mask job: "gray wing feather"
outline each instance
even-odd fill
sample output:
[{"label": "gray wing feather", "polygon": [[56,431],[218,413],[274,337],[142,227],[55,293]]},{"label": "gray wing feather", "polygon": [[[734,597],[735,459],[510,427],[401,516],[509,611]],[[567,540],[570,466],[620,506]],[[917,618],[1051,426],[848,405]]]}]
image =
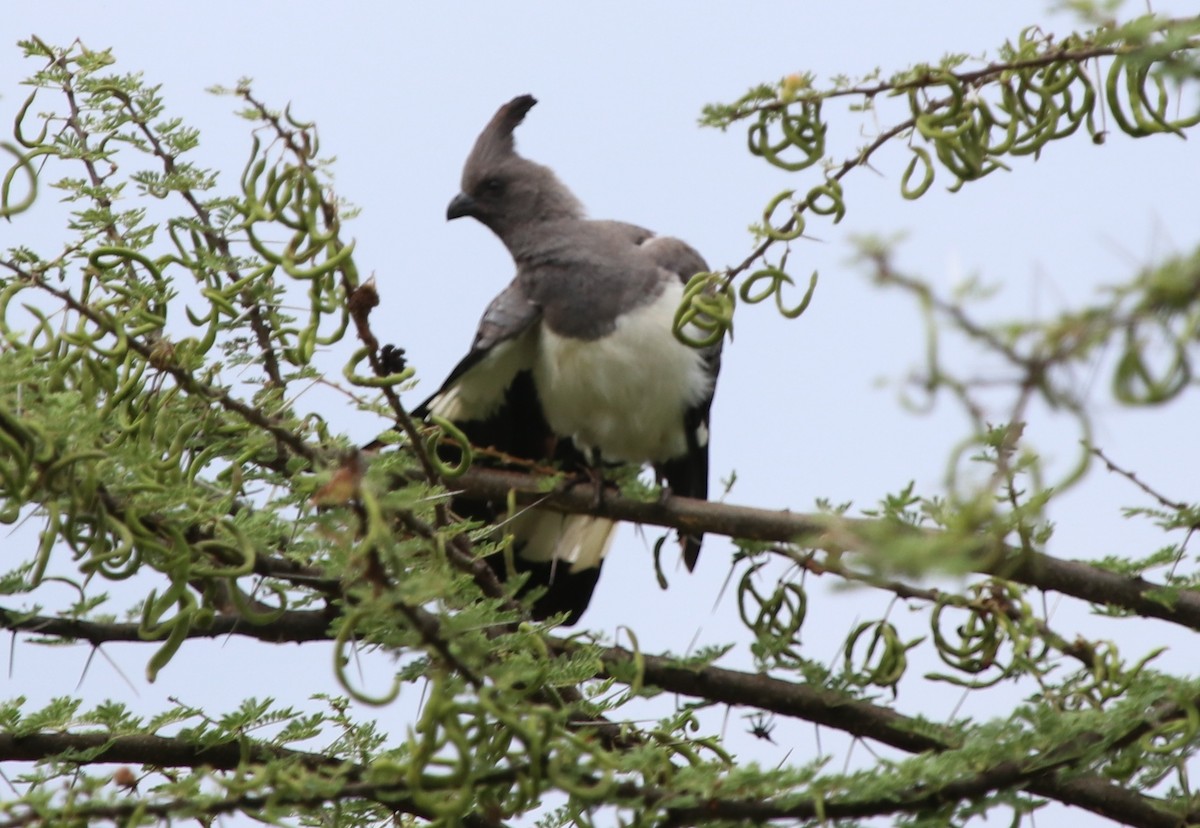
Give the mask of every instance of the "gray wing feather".
[{"label": "gray wing feather", "polygon": [[482,317],[472,347],[472,353],[488,351],[502,342],[514,338],[531,327],[540,318],[540,309],[529,300],[521,286],[514,279],[489,305]]},{"label": "gray wing feather", "polygon": [[485,418],[503,404],[507,391],[517,374],[531,368],[534,358],[536,324],[541,315],[540,309],[529,300],[520,286],[515,280],[492,301],[482,316],[470,352],[456,365],[439,390],[415,410],[418,417],[432,412],[453,421],[477,420]]},{"label": "gray wing feather", "polygon": [[641,243],[641,247],[657,266],[676,274],[686,284],[696,273],[708,271],[708,267],[705,261],[695,249],[677,238],[654,236]]}]

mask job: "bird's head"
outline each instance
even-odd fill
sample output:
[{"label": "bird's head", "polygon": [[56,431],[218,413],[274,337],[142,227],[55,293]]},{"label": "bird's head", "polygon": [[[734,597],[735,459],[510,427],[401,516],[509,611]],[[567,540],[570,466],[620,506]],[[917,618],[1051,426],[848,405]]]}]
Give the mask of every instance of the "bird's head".
[{"label": "bird's head", "polygon": [[502,240],[509,241],[516,232],[542,222],[583,216],[581,205],[550,169],[522,157],[516,153],[513,131],[536,101],[531,95],[522,95],[501,106],[480,135],[464,166],[460,192],[450,203],[447,210],[447,220],[468,216],[474,217],[494,231]]}]

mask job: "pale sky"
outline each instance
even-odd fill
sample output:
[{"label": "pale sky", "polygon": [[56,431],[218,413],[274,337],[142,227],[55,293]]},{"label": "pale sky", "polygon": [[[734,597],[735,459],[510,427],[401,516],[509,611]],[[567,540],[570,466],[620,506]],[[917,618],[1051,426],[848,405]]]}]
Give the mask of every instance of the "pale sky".
[{"label": "pale sky", "polygon": [[[443,218],[471,142],[500,103],[529,92],[540,100],[516,134],[520,153],[554,168],[595,217],[627,220],[692,243],[715,269],[741,261],[753,245],[747,229],[776,192],[817,184],[818,169],[792,176],[748,155],[742,128],[724,133],[696,126],[704,103],[733,101],[750,86],[809,70],[823,87],[834,74],[858,75],[882,66],[884,76],[920,61],[936,63],[946,51],[989,54],[1031,23],[1065,33],[1071,26],[1036,2],[926,2],[740,3],[469,4],[313,3],[9,3],[0,17],[0,129],[6,130],[27,92],[16,84],[38,64],[22,60],[14,42],[33,33],[59,46],[79,37],[91,48],[113,47],[121,68],[162,84],[168,110],[202,131],[199,158],[233,187],[250,148],[245,122],[234,116],[235,102],[203,91],[248,75],[259,98],[318,123],[325,153],[336,157],[336,191],[363,210],[346,232],[356,238],[359,270],[376,275],[383,303],[372,318],[377,335],[404,347],[423,382],[406,399],[415,406],[465,353],[482,309],[513,275],[508,254],[482,225]],[[940,183],[915,204],[900,198],[898,180],[907,158],[894,151],[846,178],[847,218],[837,227],[811,220],[815,242],[796,244],[791,259],[799,282],[816,268],[822,277],[810,310],[797,321],[782,320],[769,305],[739,308],[735,341],[727,347],[712,420],[712,489],[736,469],[731,502],[808,511],[819,496],[865,508],[914,479],[922,493],[935,493],[965,421],[946,400],[925,416],[903,411],[895,382],[921,363],[920,313],[906,297],[877,291],[850,257],[852,235],[906,233],[898,263],[946,288],[973,274],[1003,287],[989,314],[1046,316],[1088,300],[1097,286],[1122,281],[1137,267],[1200,243],[1195,204],[1200,167],[1194,144],[1166,135],[1136,142],[1118,135],[1096,147],[1082,133],[952,195]],[[101,658],[91,665],[80,692],[157,710],[171,694],[221,711],[254,694],[302,703],[314,691],[336,692],[324,647],[277,647],[231,642],[188,645],[152,687],[142,679],[146,648],[106,647],[138,687],[136,696]],[[671,590],[657,589],[649,553],[655,535],[623,531],[614,546],[583,626],[615,635],[623,624],[652,652],[739,638],[730,596],[712,610],[728,568],[729,545],[711,538],[694,575],[668,568]],[[1108,372],[1078,377],[1099,410],[1097,440],[1108,452],[1177,499],[1194,498],[1200,409],[1194,394],[1168,411],[1128,412],[1111,401]],[[1152,505],[1099,469],[1052,513],[1059,530],[1048,552],[1067,558],[1148,552],[1165,542],[1151,527],[1119,518],[1119,505]],[[880,618],[888,598],[862,591],[814,590],[806,643],[815,657],[831,659],[855,619]],[[89,653],[18,645],[3,696],[25,693],[33,700],[71,692]],[[746,727],[735,710],[728,723],[734,749],[770,764],[813,755],[813,727],[781,720],[773,746],[736,735]],[[1066,633],[1118,638],[1130,657],[1171,639],[1162,624],[1117,625],[1074,611],[1060,619]],[[960,695],[922,696],[916,674],[896,703],[900,711],[944,715]],[[0,245],[52,243],[58,229],[19,219],[0,226]],[[859,120],[841,113],[831,139],[843,158],[861,142]],[[1064,464],[1075,450],[1073,432],[1047,429],[1046,455]],[[347,411],[345,429],[365,442],[388,425]],[[969,700],[962,713],[986,718],[1013,702],[1011,694],[998,708]],[[402,706],[374,714],[397,735],[403,732]],[[355,343],[346,341],[327,355],[334,377]],[[1162,14],[1195,13],[1192,2],[1154,3]],[[237,680],[212,681],[214,666],[237,663]],[[1185,669],[1195,660],[1181,651],[1162,660]],[[722,664],[749,666],[744,649]],[[927,612],[903,623],[919,632]]]}]

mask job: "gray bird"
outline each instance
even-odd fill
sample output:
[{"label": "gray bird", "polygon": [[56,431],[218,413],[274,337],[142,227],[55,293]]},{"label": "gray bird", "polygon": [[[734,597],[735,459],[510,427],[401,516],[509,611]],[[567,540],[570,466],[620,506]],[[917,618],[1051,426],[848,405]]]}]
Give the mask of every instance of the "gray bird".
[{"label": "gray bird", "polygon": [[[502,106],[480,134],[464,166],[460,193],[448,204],[447,220],[471,216],[498,235],[516,262],[516,276],[485,310],[470,351],[417,414],[436,414],[460,425],[474,445],[489,447],[510,457],[557,462],[569,469],[601,471],[604,463],[651,464],[671,494],[707,498],[709,416],[719,364],[720,344],[700,350],[681,343],[672,333],[673,322],[689,277],[709,269],[699,254],[687,244],[627,223],[586,219],[582,205],[548,168],[521,157],[515,150],[513,132],[537,100],[524,94]],[[513,533],[516,569],[532,573],[525,588],[546,587],[532,609],[538,619],[565,612],[568,624],[576,623],[589,601],[616,526],[607,519],[530,509],[515,517],[504,529]],[[457,498],[453,505],[457,512],[489,523],[503,517],[503,506]],[[696,565],[702,537],[698,534],[680,538],[688,570]],[[488,559],[500,576],[505,576],[502,555]],[[494,452],[481,460],[496,465]]]}]

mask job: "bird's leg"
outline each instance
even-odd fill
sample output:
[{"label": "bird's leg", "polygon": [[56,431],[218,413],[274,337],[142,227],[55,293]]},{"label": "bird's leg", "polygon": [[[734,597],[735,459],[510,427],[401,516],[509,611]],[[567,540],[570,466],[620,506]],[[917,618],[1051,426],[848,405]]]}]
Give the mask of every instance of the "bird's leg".
[{"label": "bird's leg", "polygon": [[597,509],[602,505],[604,498],[604,482],[603,467],[598,450],[589,448],[582,451],[583,458],[577,463],[572,463],[571,478],[566,485],[570,488],[582,485],[587,485],[593,488],[592,508]]},{"label": "bird's leg", "polygon": [[592,507],[596,510],[603,504],[604,488],[603,464],[599,449],[593,449],[590,459],[591,463],[588,470],[593,482],[594,488]]}]

